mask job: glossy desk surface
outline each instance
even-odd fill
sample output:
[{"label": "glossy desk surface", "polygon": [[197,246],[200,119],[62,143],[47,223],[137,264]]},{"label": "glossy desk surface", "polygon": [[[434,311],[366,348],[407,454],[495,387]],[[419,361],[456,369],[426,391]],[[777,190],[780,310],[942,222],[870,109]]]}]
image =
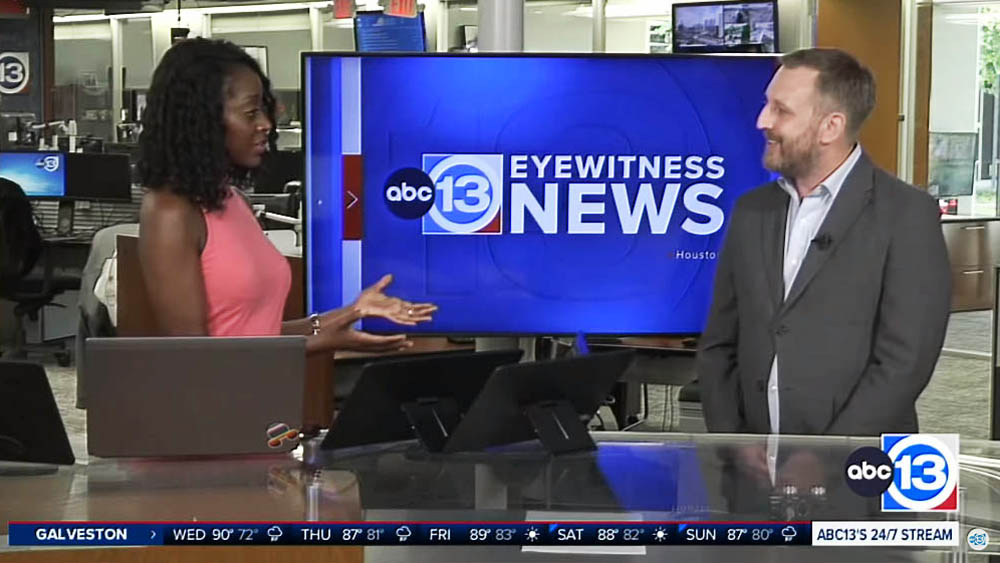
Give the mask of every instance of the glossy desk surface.
[{"label": "glossy desk surface", "polygon": [[[594,452],[555,457],[544,454],[537,443],[527,443],[486,453],[442,455],[425,453],[411,442],[332,452],[320,451],[313,441],[289,456],[195,460],[90,460],[46,475],[0,474],[0,561],[29,560],[5,555],[28,556],[26,551],[6,546],[7,521],[67,520],[140,521],[232,520],[245,521],[527,521],[637,520],[664,521],[902,520],[913,516],[883,515],[875,502],[853,494],[842,476],[847,455],[860,446],[877,446],[876,438],[810,437],[772,438],[770,453],[776,453],[773,475],[747,460],[768,452],[768,437],[744,435],[594,433],[600,447]],[[907,548],[679,547],[632,547],[591,560],[766,561],[949,561],[954,553]],[[968,528],[984,527],[994,539],[1000,536],[1000,443],[967,441],[961,443],[962,545]],[[541,552],[512,547],[365,547],[364,561],[578,561],[596,548]],[[796,499],[785,495],[785,484],[804,493]],[[1000,553],[996,540],[987,551]]]}]

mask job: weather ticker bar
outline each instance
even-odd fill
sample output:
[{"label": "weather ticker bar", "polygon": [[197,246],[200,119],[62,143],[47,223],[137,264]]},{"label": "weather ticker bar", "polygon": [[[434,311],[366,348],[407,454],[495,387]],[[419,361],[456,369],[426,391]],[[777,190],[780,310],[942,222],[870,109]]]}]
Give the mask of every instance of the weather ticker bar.
[{"label": "weather ticker bar", "polygon": [[9,526],[9,546],[98,546],[257,545],[288,546],[322,545],[361,546],[487,546],[491,545],[544,546],[727,546],[842,546],[951,547],[959,545],[960,531],[957,521],[909,521],[773,522],[434,522],[29,522],[11,522]]},{"label": "weather ticker bar", "polygon": [[811,523],[613,522],[448,522],[354,522],[236,523],[206,522],[162,523],[68,522],[12,522],[9,526],[9,545],[14,546],[148,546],[171,545],[253,545],[434,546],[516,545],[565,546],[690,545],[721,546],[728,545],[807,546],[812,544]]}]

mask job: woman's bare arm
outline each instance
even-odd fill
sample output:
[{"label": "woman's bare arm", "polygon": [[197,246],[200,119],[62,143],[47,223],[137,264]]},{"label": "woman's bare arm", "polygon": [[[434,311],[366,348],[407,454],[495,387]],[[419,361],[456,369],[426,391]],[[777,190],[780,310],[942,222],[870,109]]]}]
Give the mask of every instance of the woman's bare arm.
[{"label": "woman's bare arm", "polygon": [[140,213],[139,253],[143,277],[152,309],[159,327],[166,336],[208,336],[205,287],[200,258],[200,254],[206,240],[206,227],[200,210],[187,200],[164,190],[148,192],[144,197]]}]

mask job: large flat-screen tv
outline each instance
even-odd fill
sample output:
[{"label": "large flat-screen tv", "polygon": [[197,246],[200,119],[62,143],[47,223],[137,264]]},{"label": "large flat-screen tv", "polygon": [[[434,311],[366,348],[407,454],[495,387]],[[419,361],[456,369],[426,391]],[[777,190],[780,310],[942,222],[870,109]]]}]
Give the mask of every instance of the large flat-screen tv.
[{"label": "large flat-screen tv", "polygon": [[674,53],[717,53],[721,52],[778,53],[778,13],[776,0],[745,1],[721,1],[690,3],[674,3],[672,7],[673,49]]},{"label": "large flat-screen tv", "polygon": [[[373,55],[306,53],[303,59],[307,309],[320,312],[352,301],[363,288],[389,272],[396,277],[389,292],[409,300],[436,302],[440,308],[432,322],[408,330],[412,332],[473,334],[695,334],[702,330],[709,306],[717,257],[731,209],[741,194],[773,177],[760,164],[765,140],[754,124],[777,61],[771,56],[541,55]],[[365,320],[362,328],[378,332],[400,330],[382,320]]]},{"label": "large flat-screen tv", "polygon": [[356,12],[354,24],[356,51],[365,53],[374,52],[421,52],[426,51],[426,33],[423,12],[418,12],[417,16],[412,18],[406,17],[387,15],[379,11]]}]

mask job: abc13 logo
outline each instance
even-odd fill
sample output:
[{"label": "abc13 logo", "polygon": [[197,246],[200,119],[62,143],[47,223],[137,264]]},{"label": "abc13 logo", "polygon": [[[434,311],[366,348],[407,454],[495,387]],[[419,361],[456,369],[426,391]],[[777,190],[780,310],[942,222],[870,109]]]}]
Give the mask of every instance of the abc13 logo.
[{"label": "abc13 logo", "polygon": [[845,479],[850,489],[859,495],[869,497],[881,496],[882,511],[887,512],[929,512],[958,510],[958,483],[959,479],[958,448],[959,436],[952,434],[882,434],[880,447],[861,447],[848,456],[844,468]]}]

